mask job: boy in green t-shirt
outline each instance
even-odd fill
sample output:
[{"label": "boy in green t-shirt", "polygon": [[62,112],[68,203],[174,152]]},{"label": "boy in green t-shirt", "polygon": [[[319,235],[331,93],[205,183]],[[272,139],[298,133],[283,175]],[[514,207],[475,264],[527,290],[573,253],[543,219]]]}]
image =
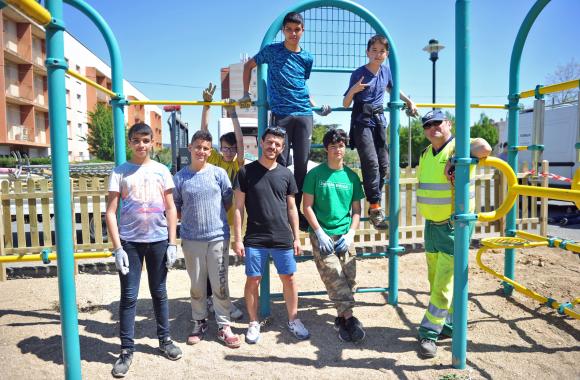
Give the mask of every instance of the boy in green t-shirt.
[{"label": "boy in green t-shirt", "polygon": [[361,210],[361,200],[364,196],[361,182],[357,174],[343,164],[347,141],[347,134],[342,129],[331,129],[323,136],[323,143],[327,156],[327,162],[321,164],[306,174],[303,189],[304,197],[303,201],[304,213],[310,225],[310,235],[315,263],[327,290],[330,300],[334,302],[338,315],[335,320],[335,327],[338,331],[339,339],[356,343],[361,342],[365,337],[365,332],[361,323],[353,314],[356,271],[356,252],[353,244],[355,232],[359,225]]}]

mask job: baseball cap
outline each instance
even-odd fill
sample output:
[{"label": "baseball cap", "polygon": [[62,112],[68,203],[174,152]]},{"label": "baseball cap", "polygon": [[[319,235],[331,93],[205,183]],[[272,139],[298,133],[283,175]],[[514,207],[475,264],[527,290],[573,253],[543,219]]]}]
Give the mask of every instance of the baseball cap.
[{"label": "baseball cap", "polygon": [[422,119],[422,124],[424,127],[427,123],[435,121],[442,121],[447,120],[447,118],[441,109],[435,109],[431,111],[430,111],[423,116]]}]

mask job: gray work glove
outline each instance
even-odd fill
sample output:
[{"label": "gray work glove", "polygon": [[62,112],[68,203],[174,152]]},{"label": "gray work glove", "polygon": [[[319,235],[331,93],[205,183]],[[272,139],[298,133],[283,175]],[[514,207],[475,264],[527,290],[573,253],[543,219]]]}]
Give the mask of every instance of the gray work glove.
[{"label": "gray work glove", "polygon": [[177,257],[177,248],[175,244],[170,244],[167,246],[166,255],[166,265],[167,269],[169,269],[173,266],[176,261]]},{"label": "gray work glove", "polygon": [[331,109],[330,105],[322,105],[320,110],[315,111],[318,115],[322,116],[326,116],[332,112],[332,107]]},{"label": "gray work glove", "polygon": [[208,87],[205,90],[204,88],[202,95],[204,103],[205,102],[212,102],[213,100],[213,95],[216,89],[216,85],[212,84],[212,82],[210,82]]},{"label": "gray work glove", "polygon": [[125,275],[129,273],[129,261],[127,253],[126,253],[122,247],[113,251],[113,253],[115,257],[115,261],[116,269],[123,275]]},{"label": "gray work glove", "polygon": [[326,234],[322,228],[320,228],[314,231],[318,240],[319,246],[319,250],[321,254],[326,255],[332,254],[334,250],[334,241]]},{"label": "gray work glove", "polygon": [[238,100],[238,106],[241,108],[250,108],[252,105],[252,100],[249,92],[245,92],[243,97]]}]

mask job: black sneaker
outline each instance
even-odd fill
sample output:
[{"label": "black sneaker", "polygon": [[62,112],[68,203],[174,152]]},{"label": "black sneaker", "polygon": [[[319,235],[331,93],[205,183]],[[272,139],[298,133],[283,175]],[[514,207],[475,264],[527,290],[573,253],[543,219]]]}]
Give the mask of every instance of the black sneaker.
[{"label": "black sneaker", "polygon": [[336,317],[334,321],[334,329],[339,332],[340,326],[344,324],[344,317]]},{"label": "black sneaker", "polygon": [[182,353],[181,349],[174,344],[172,340],[169,337],[164,340],[159,342],[159,350],[164,353],[164,354],[168,359],[173,360],[177,360],[181,358],[182,357]]},{"label": "black sneaker", "polygon": [[303,214],[304,213],[299,212],[299,230],[303,232],[308,232],[309,224],[306,218]]},{"label": "black sneaker", "polygon": [[351,336],[346,327],[346,321],[344,317],[337,317],[335,320],[335,325],[338,331],[338,337],[341,341],[345,342],[349,342],[352,340]]},{"label": "black sneaker", "polygon": [[114,364],[112,371],[112,375],[117,378],[125,377],[131,365],[133,356],[133,352],[124,348],[120,353],[119,357]]},{"label": "black sneaker", "polygon": [[362,324],[356,317],[352,316],[352,317],[345,320],[345,330],[349,333],[352,343],[358,343],[362,342],[365,338],[366,334],[363,328]]},{"label": "black sneaker", "polygon": [[436,342],[434,340],[428,339],[422,339],[420,340],[419,351],[419,355],[424,358],[432,358],[436,356],[437,350]]}]

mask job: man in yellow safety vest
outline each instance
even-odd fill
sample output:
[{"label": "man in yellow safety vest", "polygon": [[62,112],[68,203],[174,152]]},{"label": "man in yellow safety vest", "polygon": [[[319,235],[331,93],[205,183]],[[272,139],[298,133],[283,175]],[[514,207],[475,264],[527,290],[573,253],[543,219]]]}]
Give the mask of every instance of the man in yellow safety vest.
[{"label": "man in yellow safety vest", "polygon": [[[430,292],[429,304],[419,329],[419,355],[425,358],[435,357],[437,350],[436,342],[441,337],[450,337],[452,332],[453,265],[454,241],[454,226],[451,217],[454,212],[453,186],[454,176],[454,167],[451,160],[455,151],[455,141],[451,131],[451,124],[441,109],[434,109],[426,114],[422,119],[425,136],[432,143],[421,153],[417,175],[418,179],[417,204],[419,211],[425,218],[425,246]],[[470,153],[473,158],[486,158],[491,152],[491,147],[483,138],[472,138],[470,142]],[[475,164],[470,167],[470,213],[475,210]],[[470,234],[474,231],[472,223]]]}]

